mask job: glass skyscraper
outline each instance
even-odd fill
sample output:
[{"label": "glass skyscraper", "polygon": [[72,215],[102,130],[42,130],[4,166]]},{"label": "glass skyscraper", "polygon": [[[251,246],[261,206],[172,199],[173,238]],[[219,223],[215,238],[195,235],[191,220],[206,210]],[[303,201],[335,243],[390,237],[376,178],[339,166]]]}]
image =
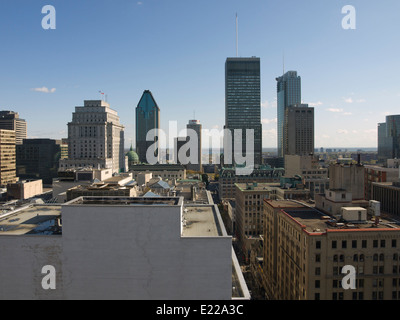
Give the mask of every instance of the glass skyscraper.
[{"label": "glass skyscraper", "polygon": [[378,123],[378,158],[381,162],[385,162],[388,159],[400,158],[400,115],[390,115],[386,117],[386,123]]},{"label": "glass skyscraper", "polygon": [[278,157],[283,157],[284,155],[285,131],[285,108],[289,106],[301,104],[301,77],[297,75],[297,71],[287,71],[283,76],[276,78],[277,84],[277,123],[278,149]]},{"label": "glass skyscraper", "polygon": [[[146,138],[148,132],[153,129],[160,129],[160,110],[150,90],[145,90],[137,106],[136,111],[136,152],[139,157],[139,161],[142,163],[148,163],[147,159],[146,154],[149,147],[153,145],[157,140],[157,136],[154,141],[147,141]],[[156,147],[158,154],[159,152],[158,147]]]},{"label": "glass skyscraper", "polygon": [[[225,129],[229,129],[232,133],[232,139],[234,136],[234,130],[241,130],[242,134],[242,154],[246,154],[246,129],[254,129],[254,165],[261,164],[262,156],[262,136],[261,113],[260,73],[260,58],[254,57],[249,58],[227,58],[225,66]],[[232,145],[232,157],[233,163],[238,163],[233,155],[235,151]]]}]

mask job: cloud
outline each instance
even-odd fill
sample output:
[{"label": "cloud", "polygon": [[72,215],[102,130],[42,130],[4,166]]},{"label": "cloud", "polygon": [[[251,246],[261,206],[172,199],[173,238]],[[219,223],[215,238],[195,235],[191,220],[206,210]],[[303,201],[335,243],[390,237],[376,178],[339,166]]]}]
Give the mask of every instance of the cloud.
[{"label": "cloud", "polygon": [[261,120],[262,124],[264,124],[277,123],[277,118],[273,118],[275,119],[263,119]]},{"label": "cloud", "polygon": [[343,111],[343,109],[333,108],[328,108],[327,111],[337,113],[342,113]]},{"label": "cloud", "polygon": [[357,103],[363,103],[367,101],[364,99],[359,99],[358,98]]},{"label": "cloud", "polygon": [[312,107],[319,106],[323,105],[324,104],[320,101],[316,102],[312,102],[307,104]]},{"label": "cloud", "polygon": [[352,113],[350,112],[344,112],[343,115],[352,115]]},{"label": "cloud", "polygon": [[56,88],[54,88],[50,89],[46,87],[41,87],[43,88],[34,88],[30,90],[37,92],[50,93],[54,93],[56,90]]},{"label": "cloud", "polygon": [[340,129],[336,131],[338,132],[336,133],[341,134],[348,134],[348,130],[344,129]]},{"label": "cloud", "polygon": [[271,102],[267,100],[265,100],[265,101],[261,103],[261,107],[264,108],[277,108],[277,100],[276,98]]},{"label": "cloud", "polygon": [[136,3],[138,4],[136,5],[142,5],[144,3],[140,1]]},{"label": "cloud", "polygon": [[344,98],[344,101],[347,103],[353,103],[353,99],[350,97],[348,98]]}]

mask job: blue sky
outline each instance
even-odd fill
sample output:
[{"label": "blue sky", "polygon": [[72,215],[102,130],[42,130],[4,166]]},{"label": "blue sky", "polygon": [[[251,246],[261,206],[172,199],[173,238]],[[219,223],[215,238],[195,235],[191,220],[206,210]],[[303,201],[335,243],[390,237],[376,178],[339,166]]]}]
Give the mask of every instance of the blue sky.
[{"label": "blue sky", "polygon": [[[111,107],[117,111],[125,128],[126,147],[134,137],[134,110],[144,90],[151,90],[161,110],[161,127],[167,131],[169,120],[178,121],[178,128],[182,130],[195,113],[205,129],[224,128],[224,65],[226,58],[236,56],[236,39],[235,16],[237,12],[239,24],[239,56],[256,56],[261,58],[261,69],[263,136],[263,147],[276,147],[276,77],[282,74],[282,56],[285,55],[285,70],[296,70],[302,78],[302,100],[315,108],[315,147],[377,147],[377,122],[384,122],[386,114],[399,114],[400,84],[398,73],[400,69],[400,2],[396,0],[377,1],[265,0],[140,0],[117,0],[113,1],[93,0],[1,0],[0,5],[0,89],[0,109],[19,111],[21,117],[28,121],[28,137],[58,138],[67,137],[67,123],[72,120],[73,107],[83,105],[83,100],[100,99],[99,89],[106,93]],[[56,10],[56,30],[44,30],[41,26],[44,5],[53,5]],[[353,5],[356,10],[356,30],[342,29],[342,8],[346,5]]]}]

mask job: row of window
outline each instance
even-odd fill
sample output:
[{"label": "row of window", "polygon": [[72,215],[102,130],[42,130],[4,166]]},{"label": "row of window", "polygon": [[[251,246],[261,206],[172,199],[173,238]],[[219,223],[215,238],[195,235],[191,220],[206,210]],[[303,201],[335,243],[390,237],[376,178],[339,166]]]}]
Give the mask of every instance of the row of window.
[{"label": "row of window", "polygon": [[[372,247],[375,248],[386,248],[386,240],[384,239],[379,240],[373,240],[372,243]],[[359,242],[356,240],[352,240],[351,243],[351,248],[356,249],[358,248]],[[346,240],[342,240],[341,243],[341,248],[343,249],[347,249],[348,247],[348,241]],[[331,244],[331,248],[334,249],[338,249],[338,241],[334,240],[332,240]],[[368,240],[361,240],[361,248],[367,248],[368,246]],[[392,238],[391,243],[391,247],[396,249],[397,245],[397,240]],[[321,241],[316,241],[316,249],[321,249]]]}]

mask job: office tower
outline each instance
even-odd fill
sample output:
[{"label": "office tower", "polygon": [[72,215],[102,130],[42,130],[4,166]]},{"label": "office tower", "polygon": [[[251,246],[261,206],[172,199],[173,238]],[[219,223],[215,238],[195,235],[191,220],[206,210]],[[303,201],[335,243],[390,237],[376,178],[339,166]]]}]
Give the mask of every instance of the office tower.
[{"label": "office tower", "polygon": [[100,100],[84,100],[84,106],[77,106],[73,114],[72,121],[68,123],[68,159],[60,160],[60,171],[75,168],[90,167],[96,169],[111,169],[114,174],[125,170],[124,139],[124,127],[120,124],[119,117],[116,111],[110,108],[110,106],[107,102]]},{"label": "office tower", "polygon": [[188,124],[187,125],[187,129],[190,129],[195,131],[196,132],[197,144],[197,159],[196,163],[189,163],[187,167],[188,171],[189,170],[200,172],[202,171],[202,133],[201,135],[202,126],[199,120],[190,120]]},{"label": "office tower", "polygon": [[[262,136],[261,113],[260,73],[260,58],[253,57],[249,58],[227,58],[225,66],[225,129],[229,129],[232,134],[232,141],[225,141],[225,143],[232,143],[232,164],[238,163],[239,159],[235,159],[234,153],[233,140],[235,135],[233,130],[240,130],[242,134],[242,154],[246,155],[246,129],[250,129],[254,130],[254,164],[260,165],[262,158]],[[224,145],[224,161],[227,160],[228,145]]]},{"label": "office tower", "polygon": [[[193,136],[193,131],[190,135],[188,132],[186,137],[179,137],[175,138],[174,143],[174,147],[175,159],[176,163],[185,164],[186,169],[191,171],[202,172],[202,157],[201,150],[202,138],[201,134],[202,126],[199,120],[190,120],[187,125],[187,129],[194,130],[195,136]],[[180,156],[186,158],[184,159],[179,158],[179,150],[184,146],[189,149],[187,151],[184,155]],[[191,159],[192,155],[194,157],[191,153],[196,146],[197,157],[195,159]],[[192,141],[193,138],[196,141]],[[189,143],[189,145],[185,144]]]},{"label": "office tower", "polygon": [[308,155],[314,153],[314,108],[310,108],[307,104],[301,104],[299,105],[293,105],[285,107],[284,120],[284,135],[283,155]]},{"label": "office tower", "polygon": [[297,75],[297,71],[287,71],[283,76],[276,78],[277,84],[277,114],[278,156],[283,158],[284,154],[284,148],[285,134],[284,130],[285,126],[284,122],[285,120],[285,108],[292,105],[297,105],[301,104],[301,77]]},{"label": "office tower", "polygon": [[146,138],[148,132],[153,129],[160,129],[160,110],[150,90],[145,90],[137,106],[136,111],[136,151],[139,157],[139,161],[142,163],[148,163],[146,155],[148,148],[156,142],[156,146],[155,150],[157,150],[155,155],[158,159],[159,153],[158,147],[159,147],[157,138],[148,142]]},{"label": "office tower", "polygon": [[18,180],[16,177],[16,162],[15,147],[16,149],[15,140],[15,131],[13,130],[0,129],[0,186],[5,186],[9,183],[14,183]]},{"label": "office tower", "polygon": [[16,146],[16,164],[17,176],[21,179],[42,179],[43,184],[52,184],[53,178],[57,177],[59,162],[61,155],[61,145],[56,140],[48,139],[24,139],[22,144]]},{"label": "office tower", "polygon": [[386,117],[386,122],[378,124],[378,158],[380,161],[385,163],[387,159],[400,158],[400,115],[390,115]]},{"label": "office tower", "polygon": [[27,124],[25,120],[19,118],[19,114],[17,112],[11,111],[0,111],[0,129],[14,130],[15,134],[16,144],[22,144],[23,140],[27,138]]}]

